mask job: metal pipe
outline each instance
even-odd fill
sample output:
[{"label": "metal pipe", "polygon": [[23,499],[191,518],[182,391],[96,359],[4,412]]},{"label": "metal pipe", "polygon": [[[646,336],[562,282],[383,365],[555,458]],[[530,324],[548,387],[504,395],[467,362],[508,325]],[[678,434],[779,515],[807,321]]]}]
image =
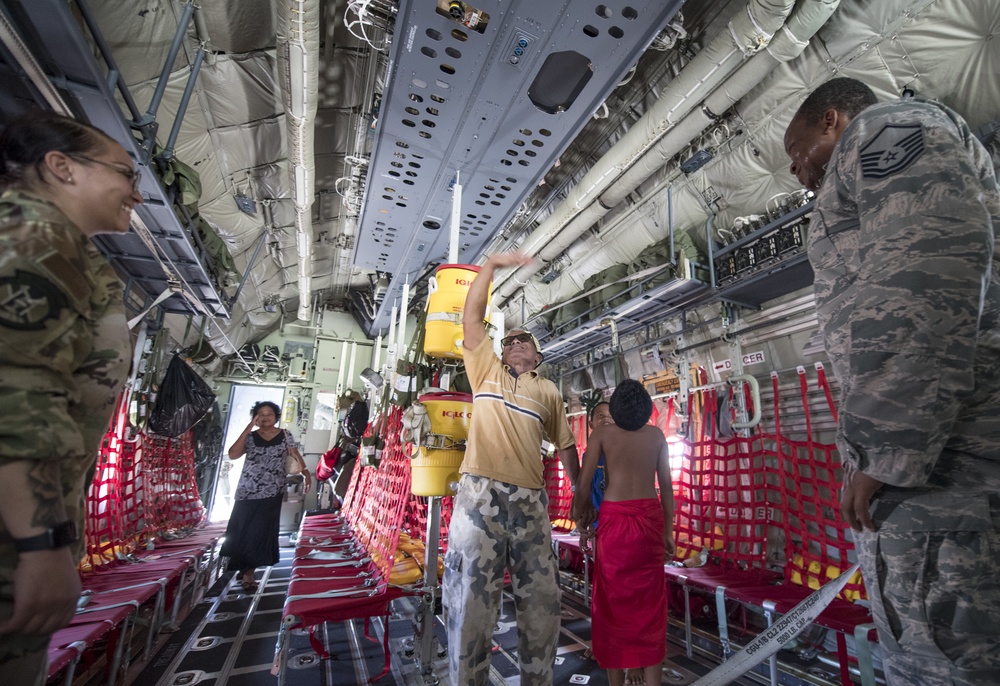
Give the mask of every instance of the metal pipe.
[{"label": "metal pipe", "polygon": [[169,160],[173,158],[176,141],[198,76],[205,57],[205,48],[202,44],[197,52],[172,126],[168,138],[166,146],[160,156],[165,160]]},{"label": "metal pipe", "polygon": [[123,77],[118,69],[111,50],[97,24],[86,0],[76,0],[79,11],[93,38],[103,59],[111,71],[117,74],[116,81],[121,95],[132,117],[134,123],[139,124],[142,116],[128,89]]},{"label": "metal pipe", "polygon": [[155,120],[157,111],[168,83],[170,74],[186,33],[194,10],[194,3],[189,0],[185,5],[181,18],[151,100],[145,115],[138,123],[141,125],[145,125]]},{"label": "metal pipe", "polygon": [[249,276],[249,274],[263,245],[267,234],[267,229],[263,228],[254,249],[254,251],[237,288],[233,296],[229,300],[227,305],[231,307],[237,301],[242,290]]}]

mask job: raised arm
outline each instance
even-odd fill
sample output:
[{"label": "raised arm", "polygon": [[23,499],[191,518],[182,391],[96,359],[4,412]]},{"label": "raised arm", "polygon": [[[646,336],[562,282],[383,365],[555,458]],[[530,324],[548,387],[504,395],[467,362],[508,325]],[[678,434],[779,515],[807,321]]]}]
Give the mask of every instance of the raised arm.
[{"label": "raised arm", "polygon": [[257,418],[255,415],[251,421],[233,444],[228,450],[228,455],[231,460],[236,460],[242,457],[246,451],[246,441],[257,422]]},{"label": "raised arm", "polygon": [[529,263],[533,259],[521,253],[500,253],[489,256],[471,285],[467,294],[463,314],[463,332],[464,338],[463,347],[474,349],[481,343],[486,336],[485,318],[490,284],[497,268],[501,268],[518,266]]},{"label": "raised arm", "polygon": [[603,450],[601,440],[603,433],[600,426],[589,437],[582,467],[578,471],[578,476],[573,480],[575,490],[571,512],[572,517],[581,531],[590,527],[596,517],[596,511],[591,500],[591,483]]}]

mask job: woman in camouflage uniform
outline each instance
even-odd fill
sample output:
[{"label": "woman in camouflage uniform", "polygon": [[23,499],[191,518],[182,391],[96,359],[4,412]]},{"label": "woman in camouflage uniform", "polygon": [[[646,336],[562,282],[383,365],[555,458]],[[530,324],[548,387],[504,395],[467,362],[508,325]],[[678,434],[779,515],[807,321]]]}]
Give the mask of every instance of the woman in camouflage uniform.
[{"label": "woman in camouflage uniform", "polygon": [[96,128],[50,112],[35,112],[11,121],[0,136],[0,438],[0,673],[13,684],[45,683],[49,635],[71,621],[81,589],[76,565],[82,553],[83,499],[99,446],[127,372],[130,347],[120,280],[89,238],[97,233],[128,232],[132,208],[143,201],[138,191],[139,175],[125,149]]}]

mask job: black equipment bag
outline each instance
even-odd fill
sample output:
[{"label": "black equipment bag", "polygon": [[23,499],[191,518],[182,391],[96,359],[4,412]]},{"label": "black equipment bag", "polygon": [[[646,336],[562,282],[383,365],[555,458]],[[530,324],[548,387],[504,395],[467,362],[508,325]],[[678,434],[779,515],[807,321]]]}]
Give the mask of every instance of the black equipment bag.
[{"label": "black equipment bag", "polygon": [[168,367],[149,420],[149,428],[155,434],[171,437],[178,437],[190,429],[205,416],[216,400],[216,395],[205,381],[201,379],[179,355],[175,353]]}]

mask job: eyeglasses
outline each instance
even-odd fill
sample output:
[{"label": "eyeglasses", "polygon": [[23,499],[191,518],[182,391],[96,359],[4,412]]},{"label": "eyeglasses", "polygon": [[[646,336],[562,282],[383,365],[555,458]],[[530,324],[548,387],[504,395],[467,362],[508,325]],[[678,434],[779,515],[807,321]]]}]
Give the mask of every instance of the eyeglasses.
[{"label": "eyeglasses", "polygon": [[523,332],[518,334],[503,337],[501,340],[501,346],[506,347],[512,345],[514,341],[519,341],[523,343],[531,342],[534,346],[533,336],[529,333]]},{"label": "eyeglasses", "polygon": [[141,175],[141,170],[124,169],[114,164],[95,159],[83,155],[76,154],[68,156],[101,165],[109,168],[124,176],[131,184],[133,192],[138,192]]}]

